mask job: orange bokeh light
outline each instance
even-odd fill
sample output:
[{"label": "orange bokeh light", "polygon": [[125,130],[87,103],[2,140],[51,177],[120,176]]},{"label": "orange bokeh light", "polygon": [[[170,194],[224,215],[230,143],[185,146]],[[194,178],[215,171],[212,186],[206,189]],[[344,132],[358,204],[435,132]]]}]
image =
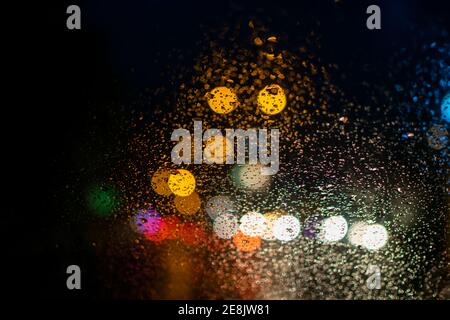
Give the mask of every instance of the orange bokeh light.
[{"label": "orange bokeh light", "polygon": [[236,234],[233,238],[233,242],[236,247],[237,247],[239,251],[246,252],[252,252],[256,250],[261,246],[262,242],[260,237],[255,237],[247,236],[240,231],[236,233]]}]

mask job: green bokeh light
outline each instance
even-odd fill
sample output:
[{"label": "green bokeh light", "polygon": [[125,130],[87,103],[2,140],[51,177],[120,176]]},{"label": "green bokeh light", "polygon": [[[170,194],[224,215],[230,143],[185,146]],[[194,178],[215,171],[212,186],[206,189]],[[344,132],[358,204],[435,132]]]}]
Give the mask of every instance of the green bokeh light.
[{"label": "green bokeh light", "polygon": [[108,216],[120,205],[119,197],[118,193],[114,187],[108,186],[95,185],[88,189],[87,196],[87,204],[89,208],[97,215],[102,216]]}]

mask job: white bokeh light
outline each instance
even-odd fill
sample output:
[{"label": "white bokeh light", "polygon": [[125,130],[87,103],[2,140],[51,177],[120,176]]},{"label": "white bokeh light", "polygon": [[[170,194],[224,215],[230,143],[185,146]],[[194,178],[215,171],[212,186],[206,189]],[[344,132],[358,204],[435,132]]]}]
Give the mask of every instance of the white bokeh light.
[{"label": "white bokeh light", "polygon": [[387,231],[384,226],[377,224],[373,224],[365,227],[364,232],[362,236],[362,246],[369,250],[377,250],[381,248],[386,244],[388,239],[388,235]]},{"label": "white bokeh light", "polygon": [[367,223],[363,222],[356,222],[350,227],[348,235],[348,238],[351,244],[357,246],[362,246],[362,238],[367,227]]},{"label": "white bokeh light", "polygon": [[276,210],[265,213],[264,216],[266,218],[266,222],[265,220],[267,226],[261,238],[267,241],[272,241],[277,240],[274,235],[273,232],[273,225],[274,223],[280,216],[285,214],[285,212],[281,210]]},{"label": "white bokeh light", "polygon": [[300,222],[295,216],[286,215],[278,218],[273,224],[273,234],[275,238],[281,241],[286,241],[284,242],[290,241],[294,239],[299,235],[301,227]]},{"label": "white bokeh light", "polygon": [[230,197],[226,196],[214,196],[209,199],[205,207],[205,209],[209,216],[214,220],[218,216],[227,213],[232,214],[234,211],[234,202]]},{"label": "white bokeh light", "polygon": [[335,216],[324,219],[320,227],[319,239],[324,242],[335,242],[340,240],[345,237],[348,229],[348,225],[346,219],[341,216]]},{"label": "white bokeh light", "polygon": [[240,220],[240,224],[239,228],[242,232],[244,234],[248,236],[254,237],[263,235],[267,227],[266,218],[262,214],[255,212],[251,212],[242,216]]},{"label": "white bokeh light", "polygon": [[263,168],[260,164],[252,165],[249,164],[245,165],[236,167],[235,183],[236,183],[238,187],[242,187],[247,189],[256,190],[266,187],[270,183],[271,177],[268,175],[262,175],[261,170]]},{"label": "white bokeh light", "polygon": [[226,239],[231,239],[236,233],[238,229],[239,225],[237,218],[233,215],[228,213],[223,213],[225,214],[218,215],[214,221],[213,226],[214,231],[219,238]]}]

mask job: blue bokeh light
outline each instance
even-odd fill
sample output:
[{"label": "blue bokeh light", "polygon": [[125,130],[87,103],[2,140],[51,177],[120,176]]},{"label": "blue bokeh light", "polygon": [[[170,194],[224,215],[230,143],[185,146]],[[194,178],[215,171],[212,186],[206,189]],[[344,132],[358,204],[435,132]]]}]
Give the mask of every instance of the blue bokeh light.
[{"label": "blue bokeh light", "polygon": [[450,93],[447,93],[443,99],[441,105],[441,117],[444,121],[449,122],[450,122]]}]

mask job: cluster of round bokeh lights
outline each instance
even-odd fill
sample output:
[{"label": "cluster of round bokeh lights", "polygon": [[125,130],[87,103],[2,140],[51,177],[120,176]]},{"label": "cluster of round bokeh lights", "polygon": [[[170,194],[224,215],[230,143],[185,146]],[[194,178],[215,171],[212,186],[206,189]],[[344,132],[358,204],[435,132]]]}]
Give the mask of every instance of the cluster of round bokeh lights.
[{"label": "cluster of round bokeh lights", "polygon": [[354,245],[361,246],[369,250],[378,250],[386,245],[388,238],[388,234],[384,226],[377,224],[371,224],[363,222],[358,222],[354,224],[349,228],[346,219],[342,216],[333,216],[325,218],[320,218],[313,216],[307,219],[303,228],[300,220],[295,216],[286,214],[281,210],[273,211],[263,214],[256,212],[249,212],[238,218],[235,213],[233,200],[229,197],[221,195],[209,199],[206,206],[206,210],[213,221],[213,229],[216,235],[222,239],[232,239],[235,244],[235,236],[240,239],[245,238],[255,244],[254,250],[258,248],[261,244],[261,240],[269,241],[278,240],[282,242],[287,242],[292,241],[299,237],[303,229],[303,234],[305,238],[314,239],[324,243],[330,243],[339,241],[343,239],[347,236],[350,243]]},{"label": "cluster of round bokeh lights", "polygon": [[[257,98],[258,109],[265,114],[270,115],[274,115],[280,113],[285,107],[287,102],[286,95],[283,88],[277,84],[271,84],[266,86],[261,90],[259,92]],[[227,87],[216,87],[206,94],[206,98],[209,106],[215,113],[222,114],[227,114],[237,109],[240,103],[238,97],[234,91]]]},{"label": "cluster of round bokeh lights", "polygon": [[[347,236],[349,242],[353,245],[360,246],[370,250],[378,250],[385,246],[389,235],[383,225],[360,222],[356,222],[349,228],[347,220],[341,215],[322,217],[318,215],[312,215],[302,224],[299,218],[294,215],[287,214],[285,210],[273,210],[262,214],[256,211],[251,211],[239,216],[236,203],[230,196],[220,195],[209,198],[204,207],[206,212],[212,220],[212,228],[218,239],[231,240],[238,250],[245,252],[251,252],[256,250],[262,245],[262,241],[273,241],[277,240],[283,243],[292,241],[300,237],[302,232],[305,238],[314,239],[322,243],[331,243],[341,241]],[[195,190],[196,183],[194,175],[186,169],[168,170],[157,170],[152,177],[152,187],[158,194],[166,196],[175,195],[174,202],[175,206],[180,213],[186,215],[194,215],[201,209],[201,198]],[[174,215],[162,217],[156,210],[139,210],[135,216],[134,222],[136,230],[150,240],[157,241],[177,238],[178,229],[184,230],[190,237],[190,244],[200,243],[205,240],[206,232],[201,224],[193,222],[183,223]],[[261,175],[258,165],[234,166],[232,173],[233,180],[236,186],[246,189],[259,189],[270,181],[268,177]],[[245,175],[239,174],[245,171]]]},{"label": "cluster of round bokeh lights", "polygon": [[[302,230],[302,224],[296,216],[287,214],[282,210],[274,210],[264,214],[254,211],[248,212],[239,217],[233,199],[227,196],[221,195],[209,198],[204,209],[213,221],[213,231],[219,239],[231,240],[240,251],[247,252],[255,251],[262,245],[262,241],[275,241],[288,242],[299,238]],[[348,234],[350,243],[372,250],[380,249],[386,244],[388,237],[386,230],[382,225],[374,224],[358,223],[352,226],[349,231],[348,224],[345,218],[341,216],[334,216],[323,218],[313,216],[305,222],[303,229],[303,237],[310,239],[315,239],[324,243],[330,243],[342,240]],[[152,175],[152,186],[155,192],[164,196],[175,195],[174,202],[176,208],[181,214],[192,215],[198,212],[201,207],[200,196],[195,192],[196,184],[194,175],[186,169],[160,169]],[[261,175],[261,165],[235,165],[231,171],[231,175],[234,185],[238,188],[250,190],[259,190],[270,185],[271,176]],[[269,116],[278,114],[285,108],[287,101],[283,88],[276,84],[270,84],[259,91],[257,98],[257,104],[260,111]],[[138,211],[136,221],[137,231],[145,235],[151,240],[159,240],[172,237],[157,235],[167,233],[167,224],[155,210]],[[213,112],[220,114],[227,114],[237,109],[240,105],[238,97],[234,91],[227,87],[216,87],[206,94],[207,103]],[[228,141],[220,144],[225,146],[222,153],[209,155],[210,158],[219,157],[225,157],[230,148]],[[207,143],[215,143],[218,141],[211,141]]]},{"label": "cluster of round bokeh lights", "polygon": [[[172,95],[161,111],[158,107],[167,87],[159,87],[154,97],[146,96],[144,108],[151,104],[157,121],[139,122],[137,135],[129,142],[128,175],[119,170],[114,187],[96,186],[88,191],[87,204],[98,216],[107,217],[120,206],[131,215],[127,221],[136,233],[159,247],[156,251],[143,250],[143,270],[182,271],[202,265],[203,249],[209,248],[206,259],[209,267],[214,266],[213,276],[222,297],[279,298],[367,298],[367,290],[355,287],[365,279],[356,271],[370,259],[383,266],[383,290],[371,290],[369,297],[412,297],[421,295],[420,291],[406,287],[411,278],[417,283],[417,274],[427,272],[428,266],[436,266],[439,258],[421,262],[437,247],[433,242],[428,246],[420,245],[420,238],[434,237],[429,225],[440,222],[431,213],[424,218],[421,212],[426,212],[421,194],[429,186],[407,169],[391,170],[400,172],[399,179],[384,179],[383,174],[390,174],[382,159],[371,159],[373,149],[396,159],[393,163],[400,164],[392,147],[413,145],[421,139],[422,144],[429,147],[433,160],[448,163],[448,128],[450,104],[448,65],[437,55],[415,67],[416,75],[410,86],[401,82],[400,91],[384,90],[385,99],[381,99],[367,86],[367,105],[362,105],[332,83],[333,72],[348,77],[337,65],[325,65],[310,52],[307,46],[300,48],[300,55],[275,47],[276,37],[262,38],[254,37],[258,55],[236,43],[224,50],[216,45],[199,58],[191,78],[185,77],[180,85],[173,112],[164,107],[173,104]],[[281,132],[284,166],[277,176],[261,175],[261,165],[209,166],[183,166],[175,169],[170,160],[170,135],[165,129],[188,128],[194,119],[201,119],[208,127],[225,128],[277,128]],[[203,162],[222,163],[233,150],[231,140],[213,138],[203,142]],[[402,158],[421,169],[421,178],[433,172],[417,160],[427,160],[428,155],[414,153]],[[177,276],[174,283],[185,281],[190,289],[196,285],[186,280],[201,275],[203,284],[212,282],[205,273],[193,272],[190,276]],[[165,267],[148,268],[148,261],[163,251],[168,253]],[[333,159],[338,154],[344,168],[336,174]],[[404,141],[401,145],[391,133],[397,133],[398,125]],[[149,172],[154,193],[149,196],[147,189]],[[204,296],[217,298],[212,288],[207,288]],[[392,109],[402,112],[399,119],[391,119]],[[247,254],[236,256],[236,252],[255,252],[253,260]],[[258,295],[251,293],[259,284],[264,287]],[[371,172],[359,179],[359,172],[369,168]],[[178,248],[173,240],[192,247]],[[174,83],[180,83],[181,77],[177,73]],[[352,147],[341,151],[348,142]],[[139,113],[139,121],[146,118]]]}]

